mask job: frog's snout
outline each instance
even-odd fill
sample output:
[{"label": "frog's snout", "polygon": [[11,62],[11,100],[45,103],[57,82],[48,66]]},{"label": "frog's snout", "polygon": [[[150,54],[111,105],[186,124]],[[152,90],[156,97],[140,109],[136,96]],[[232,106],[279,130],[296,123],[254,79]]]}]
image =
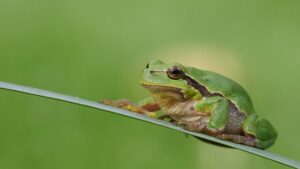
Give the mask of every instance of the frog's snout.
[{"label": "frog's snout", "polygon": [[155,66],[162,65],[165,63],[159,60],[150,60],[147,65],[150,67]]}]

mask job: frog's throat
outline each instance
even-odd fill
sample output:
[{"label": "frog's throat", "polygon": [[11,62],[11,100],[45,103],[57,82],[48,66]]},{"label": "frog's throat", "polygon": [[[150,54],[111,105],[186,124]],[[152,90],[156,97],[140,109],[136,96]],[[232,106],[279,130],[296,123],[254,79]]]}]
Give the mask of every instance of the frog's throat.
[{"label": "frog's throat", "polygon": [[166,86],[151,85],[147,84],[142,84],[144,87],[150,91],[154,100],[163,108],[169,108],[173,106],[176,104],[181,103],[186,101],[191,98],[186,97],[183,92],[183,89],[174,87]]}]

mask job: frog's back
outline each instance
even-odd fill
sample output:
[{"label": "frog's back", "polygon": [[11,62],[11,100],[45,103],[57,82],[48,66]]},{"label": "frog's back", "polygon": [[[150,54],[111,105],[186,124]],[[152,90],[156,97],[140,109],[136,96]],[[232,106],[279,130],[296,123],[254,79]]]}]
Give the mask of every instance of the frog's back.
[{"label": "frog's back", "polygon": [[240,111],[244,112],[248,115],[254,113],[252,102],[248,94],[245,90],[244,88],[234,81],[224,76],[214,72],[203,70],[198,69],[191,67],[186,67],[187,74],[192,78],[197,81],[202,85],[205,86],[210,93],[219,93],[223,95],[226,98],[230,100],[237,106]]}]

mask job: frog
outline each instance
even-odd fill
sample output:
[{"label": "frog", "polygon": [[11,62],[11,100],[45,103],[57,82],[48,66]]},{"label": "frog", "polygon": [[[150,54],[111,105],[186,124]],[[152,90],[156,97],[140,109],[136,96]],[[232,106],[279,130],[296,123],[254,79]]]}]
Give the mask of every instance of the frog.
[{"label": "frog", "polygon": [[253,104],[249,95],[243,87],[235,81],[218,73],[212,71],[204,70],[188,66],[184,66],[179,63],[165,63],[160,60],[152,60],[145,66],[140,84],[150,92],[151,96],[137,103],[134,103],[126,99],[114,100],[105,99],[102,103],[140,113],[151,117],[169,121],[184,128],[189,131],[207,134],[218,138],[236,143],[261,149],[266,149],[272,146],[275,142],[277,138],[277,132],[271,123],[266,118],[259,118],[254,109]]}]

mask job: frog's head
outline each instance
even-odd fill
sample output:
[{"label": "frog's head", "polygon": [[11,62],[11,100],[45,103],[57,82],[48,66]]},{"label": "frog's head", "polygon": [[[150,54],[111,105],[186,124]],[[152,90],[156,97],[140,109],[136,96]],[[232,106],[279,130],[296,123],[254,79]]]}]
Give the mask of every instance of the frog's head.
[{"label": "frog's head", "polygon": [[140,83],[144,86],[147,87],[151,86],[164,87],[169,87],[183,89],[187,89],[188,87],[187,82],[181,78],[185,75],[185,69],[183,65],[177,63],[167,64],[159,60],[151,60],[146,66],[146,67],[143,72],[143,77]]},{"label": "frog's head", "polygon": [[162,61],[156,60],[151,60],[146,66],[143,72],[143,79],[139,82],[152,93],[152,96],[157,103],[159,103],[160,107],[166,111],[166,109],[170,108],[175,104],[179,103],[188,99],[199,99],[201,96],[199,92],[188,84],[185,79],[187,73],[185,67],[180,64],[176,63],[170,64],[163,63]]}]

